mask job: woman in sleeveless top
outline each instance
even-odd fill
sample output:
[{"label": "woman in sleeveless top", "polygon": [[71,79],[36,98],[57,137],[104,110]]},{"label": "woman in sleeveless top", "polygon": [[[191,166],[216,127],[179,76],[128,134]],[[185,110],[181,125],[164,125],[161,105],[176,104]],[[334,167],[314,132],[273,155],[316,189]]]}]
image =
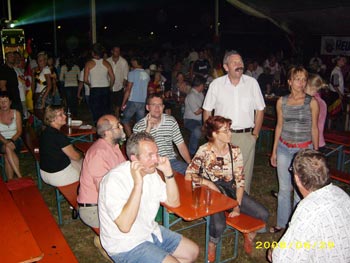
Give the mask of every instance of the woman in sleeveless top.
[{"label": "woman in sleeveless top", "polygon": [[16,153],[20,151],[22,142],[20,137],[22,132],[22,123],[21,114],[17,111],[13,109],[10,109],[11,102],[6,92],[0,92],[0,148],[1,152],[4,156],[5,162],[5,169],[8,180],[13,179],[15,173],[20,179],[22,177],[19,166],[19,160]]},{"label": "woman in sleeveless top", "polygon": [[[292,172],[290,169],[292,160],[295,154],[302,148],[313,148],[317,151],[319,146],[318,127],[317,123],[319,111],[318,103],[315,99],[305,93],[305,88],[308,77],[308,72],[302,67],[292,67],[289,72],[288,77],[288,84],[290,88],[290,94],[279,98],[276,105],[277,117],[277,123],[275,131],[275,136],[273,149],[270,161],[273,167],[277,167],[277,172],[279,184],[277,218],[277,225],[269,229],[272,234],[280,231],[286,227],[292,211],[291,202],[291,194],[293,189],[292,182]],[[301,199],[294,190],[294,207]]]}]

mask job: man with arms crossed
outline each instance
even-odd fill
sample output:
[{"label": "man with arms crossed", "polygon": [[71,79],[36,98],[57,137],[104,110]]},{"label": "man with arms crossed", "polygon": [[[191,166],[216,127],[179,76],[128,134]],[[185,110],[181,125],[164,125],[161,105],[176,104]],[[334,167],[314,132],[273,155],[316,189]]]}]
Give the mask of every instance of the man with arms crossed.
[{"label": "man with arms crossed", "polygon": [[215,115],[223,116],[232,120],[231,128],[232,130],[232,136],[231,143],[240,147],[243,156],[245,180],[245,190],[249,195],[253,172],[255,153],[255,145],[263,122],[265,103],[258,82],[253,78],[243,74],[244,66],[242,58],[237,51],[230,51],[225,54],[223,61],[223,67],[228,74],[214,80],[210,85],[203,106],[203,121],[205,122],[211,115],[213,110],[215,110]]},{"label": "man with arms crossed", "polygon": [[[158,156],[158,149],[152,136],[148,132],[132,133],[127,143],[127,154],[130,160],[111,170],[103,179],[100,184],[99,202],[100,230],[101,242],[106,251],[115,262],[141,262],[145,263],[176,262],[194,262],[198,255],[199,250],[197,245],[190,240],[157,224],[155,218],[161,201],[168,205],[175,207],[180,205],[179,192],[168,158]],[[161,178],[156,169],[164,173],[165,183]]]}]

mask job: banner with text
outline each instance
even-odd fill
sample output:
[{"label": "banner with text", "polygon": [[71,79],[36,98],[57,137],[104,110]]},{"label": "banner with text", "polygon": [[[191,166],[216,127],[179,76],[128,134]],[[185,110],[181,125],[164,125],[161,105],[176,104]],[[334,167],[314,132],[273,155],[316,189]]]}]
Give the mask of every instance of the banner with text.
[{"label": "banner with text", "polygon": [[321,40],[321,55],[341,55],[350,56],[350,37],[341,37],[327,36],[323,36]]}]

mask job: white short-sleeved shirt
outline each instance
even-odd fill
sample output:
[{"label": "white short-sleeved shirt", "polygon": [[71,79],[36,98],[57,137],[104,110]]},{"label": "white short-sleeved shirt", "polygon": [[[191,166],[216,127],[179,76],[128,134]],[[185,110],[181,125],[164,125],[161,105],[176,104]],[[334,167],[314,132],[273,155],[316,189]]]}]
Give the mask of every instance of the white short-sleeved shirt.
[{"label": "white short-sleeved shirt", "polygon": [[109,255],[113,255],[119,253],[129,251],[138,245],[146,241],[153,242],[151,234],[155,234],[161,242],[162,239],[158,223],[154,221],[161,202],[165,202],[167,198],[166,191],[166,186],[160,176],[156,173],[146,175],[143,179],[143,186],[141,200],[138,214],[133,225],[128,233],[121,232],[114,221],[119,215],[130,196],[134,186],[134,182],[131,173],[130,168],[131,162],[127,161],[112,169],[103,179],[100,184],[99,198],[98,202],[100,225],[100,236],[102,245]]},{"label": "white short-sleeved shirt", "polygon": [[255,126],[255,117],[254,110],[264,110],[265,104],[258,82],[253,78],[243,74],[239,82],[236,86],[231,83],[227,75],[226,75],[216,79],[211,83],[203,104],[203,109],[207,111],[215,110],[215,115],[219,115],[232,120],[231,129],[241,129],[253,127]]},{"label": "white short-sleeved shirt", "polygon": [[[51,73],[51,72],[48,66],[45,66],[41,71],[38,77],[40,81],[41,82],[43,83],[46,82],[45,74],[46,75],[50,75]],[[37,82],[36,85],[35,93],[41,93],[44,89],[45,87],[46,89],[46,85],[41,84],[41,83]]]}]

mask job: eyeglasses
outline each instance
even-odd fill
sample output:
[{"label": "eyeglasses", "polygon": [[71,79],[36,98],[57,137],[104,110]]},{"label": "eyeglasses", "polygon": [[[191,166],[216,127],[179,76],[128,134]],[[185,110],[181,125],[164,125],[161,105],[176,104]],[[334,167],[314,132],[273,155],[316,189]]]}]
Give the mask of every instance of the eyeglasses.
[{"label": "eyeglasses", "polygon": [[218,129],[217,133],[224,133],[228,134],[233,132],[233,129],[229,128],[231,129],[219,130]]},{"label": "eyeglasses", "polygon": [[165,105],[163,104],[159,104],[151,103],[153,104],[149,104],[149,106],[156,107],[162,107]]}]

